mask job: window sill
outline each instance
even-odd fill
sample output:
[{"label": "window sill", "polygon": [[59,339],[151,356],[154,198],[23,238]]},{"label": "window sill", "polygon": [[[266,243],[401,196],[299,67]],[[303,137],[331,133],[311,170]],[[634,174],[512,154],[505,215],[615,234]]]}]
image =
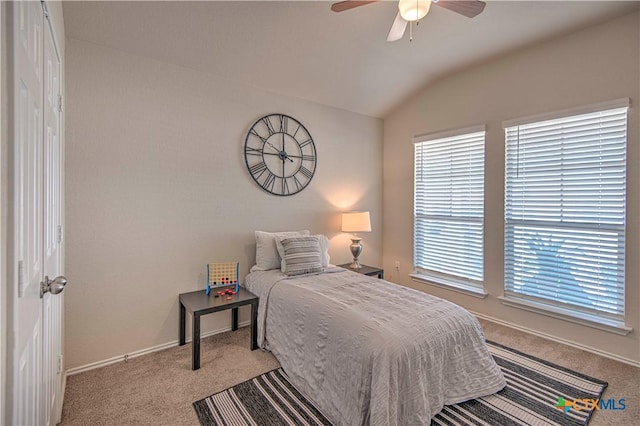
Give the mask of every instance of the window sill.
[{"label": "window sill", "polygon": [[481,289],[456,281],[417,273],[409,274],[413,281],[419,282],[449,290],[482,299],[486,298],[488,294]]},{"label": "window sill", "polygon": [[560,307],[532,301],[511,296],[501,296],[499,298],[504,305],[514,307],[581,325],[620,335],[628,335],[633,329],[618,321],[596,317],[597,316],[586,313],[581,313]]}]

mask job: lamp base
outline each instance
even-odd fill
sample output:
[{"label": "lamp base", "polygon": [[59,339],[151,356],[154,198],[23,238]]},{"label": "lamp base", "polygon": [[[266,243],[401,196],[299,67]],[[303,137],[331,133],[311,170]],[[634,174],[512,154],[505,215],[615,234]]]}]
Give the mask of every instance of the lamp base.
[{"label": "lamp base", "polygon": [[361,253],[363,248],[360,242],[363,239],[356,237],[351,238],[352,244],[350,245],[350,249],[353,256],[353,262],[348,266],[352,269],[361,269],[362,267],[359,261],[359,257]]}]

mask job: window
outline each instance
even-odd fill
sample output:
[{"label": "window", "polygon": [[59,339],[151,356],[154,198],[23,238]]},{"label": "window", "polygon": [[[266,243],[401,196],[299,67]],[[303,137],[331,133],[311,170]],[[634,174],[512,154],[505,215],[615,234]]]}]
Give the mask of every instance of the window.
[{"label": "window", "polygon": [[573,115],[539,121],[524,120],[506,125],[505,238],[505,297],[532,303],[544,309],[602,324],[624,324],[625,201],[626,174],[627,102],[610,104],[604,109]]},{"label": "window", "polygon": [[484,126],[442,134],[415,138],[414,215],[414,261],[417,277],[426,275],[430,281],[471,290],[482,290],[483,272],[484,167]]}]

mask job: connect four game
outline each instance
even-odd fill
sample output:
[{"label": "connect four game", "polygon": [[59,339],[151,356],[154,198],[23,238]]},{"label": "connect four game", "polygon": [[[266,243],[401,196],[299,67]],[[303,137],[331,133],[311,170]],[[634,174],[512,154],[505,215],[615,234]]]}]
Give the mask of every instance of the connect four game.
[{"label": "connect four game", "polygon": [[209,295],[212,288],[225,287],[235,285],[235,291],[238,292],[239,288],[239,262],[228,262],[224,263],[207,263],[207,283],[206,294]]}]

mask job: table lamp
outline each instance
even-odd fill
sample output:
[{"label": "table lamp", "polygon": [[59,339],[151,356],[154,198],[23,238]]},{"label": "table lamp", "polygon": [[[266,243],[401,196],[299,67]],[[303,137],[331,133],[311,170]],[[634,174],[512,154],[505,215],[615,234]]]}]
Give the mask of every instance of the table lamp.
[{"label": "table lamp", "polygon": [[352,243],[350,249],[353,256],[353,262],[348,266],[353,269],[358,269],[363,268],[359,262],[359,257],[363,248],[361,244],[362,238],[357,237],[356,232],[371,232],[370,214],[367,210],[366,212],[348,212],[342,214],[342,231],[345,232],[355,233],[351,239]]}]

